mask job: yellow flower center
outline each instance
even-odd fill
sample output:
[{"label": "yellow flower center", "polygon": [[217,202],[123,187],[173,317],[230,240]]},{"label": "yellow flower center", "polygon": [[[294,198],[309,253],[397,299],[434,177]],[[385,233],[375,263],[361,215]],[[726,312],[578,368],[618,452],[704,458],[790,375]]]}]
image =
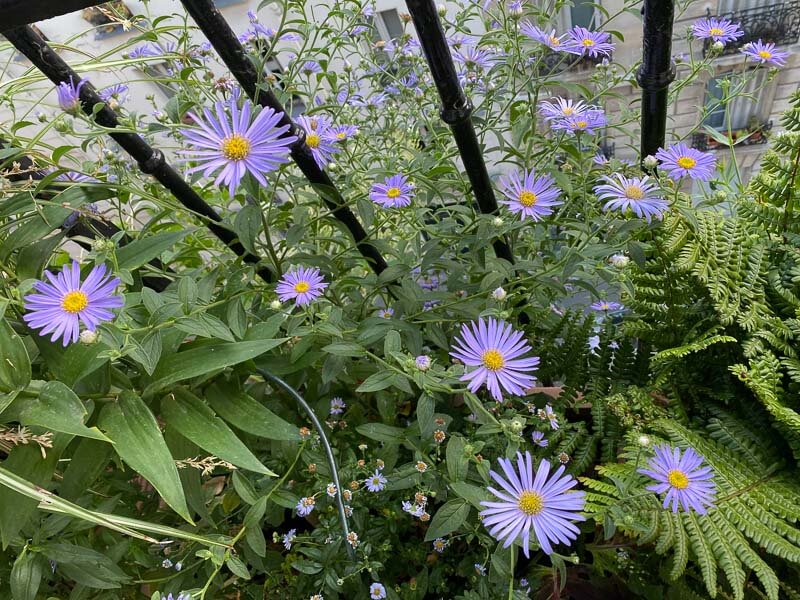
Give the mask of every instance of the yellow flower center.
[{"label": "yellow flower center", "polygon": [[307,144],[310,148],[315,149],[319,147],[321,140],[319,135],[315,133],[307,134],[306,141]]},{"label": "yellow flower center", "polygon": [[582,129],[586,128],[588,126],[588,122],[584,120],[580,120],[575,123],[575,124],[577,128]]},{"label": "yellow flower center", "polygon": [[87,308],[89,301],[88,297],[83,291],[70,291],[64,297],[61,306],[66,312],[74,314],[78,313]]},{"label": "yellow flower center", "polygon": [[625,186],[624,191],[626,197],[633,200],[642,200],[645,196],[643,189],[639,186],[633,184]]},{"label": "yellow flower center", "polygon": [[602,303],[601,305],[601,309],[604,310],[609,310],[610,307],[608,303]]},{"label": "yellow flower center", "polygon": [[522,206],[527,207],[531,207],[535,205],[537,200],[537,197],[535,193],[528,190],[522,190],[519,195],[519,202]]},{"label": "yellow flower center", "polygon": [[686,474],[682,470],[674,469],[668,472],[668,481],[671,486],[677,489],[682,490],[687,488],[689,484],[689,480]]},{"label": "yellow flower center", "polygon": [[387,197],[391,198],[392,199],[396,198],[401,195],[401,190],[397,187],[392,187],[388,189],[386,193]]},{"label": "yellow flower center", "polygon": [[550,43],[554,46],[559,46],[561,42],[560,43],[560,39],[554,36],[549,36]]},{"label": "yellow flower center", "polygon": [[758,50],[758,55],[763,59],[767,60],[772,58],[772,53],[766,50],[760,50],[759,52]]},{"label": "yellow flower center", "polygon": [[595,41],[591,39],[587,38],[582,41],[583,46],[588,47],[594,46],[595,45]]},{"label": "yellow flower center", "polygon": [[344,132],[340,132],[336,134],[336,138],[340,140],[345,139],[346,135]]},{"label": "yellow flower center", "polygon": [[294,291],[297,293],[303,293],[307,292],[310,288],[310,284],[306,281],[298,281],[294,286]]},{"label": "yellow flower center", "polygon": [[676,162],[681,168],[688,169],[693,168],[697,164],[696,160],[690,157],[686,156],[681,156]]},{"label": "yellow flower center", "polygon": [[720,28],[710,28],[708,33],[712,36],[720,36],[724,34],[724,31]]},{"label": "yellow flower center", "polygon": [[250,141],[238,134],[234,134],[222,140],[220,148],[222,153],[227,159],[235,161],[241,160],[247,157],[250,153],[251,147]]},{"label": "yellow flower center", "polygon": [[502,353],[496,349],[488,349],[481,356],[482,361],[484,366],[491,371],[498,371],[504,366],[505,362]]},{"label": "yellow flower center", "polygon": [[571,116],[575,111],[574,107],[568,106],[567,106],[562,109],[562,114],[566,116]]},{"label": "yellow flower center", "polygon": [[521,511],[528,516],[532,516],[540,514],[543,510],[545,506],[544,498],[540,493],[529,491],[523,491],[520,495],[518,502],[518,506]]}]

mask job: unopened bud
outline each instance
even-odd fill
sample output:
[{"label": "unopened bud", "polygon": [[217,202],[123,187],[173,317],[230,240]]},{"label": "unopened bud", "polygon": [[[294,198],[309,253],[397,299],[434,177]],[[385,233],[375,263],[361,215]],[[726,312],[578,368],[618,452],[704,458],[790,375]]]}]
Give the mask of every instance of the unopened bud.
[{"label": "unopened bud", "polygon": [[503,220],[502,218],[498,216],[499,217],[495,217],[492,222],[495,227],[497,227],[502,226],[504,221]]},{"label": "unopened bud", "polygon": [[270,308],[274,310],[278,310],[280,309],[282,305],[280,301],[276,299],[270,303]]},{"label": "unopened bud", "polygon": [[652,155],[647,155],[643,160],[643,166],[648,169],[653,169],[658,166],[658,159]]},{"label": "unopened bud", "polygon": [[498,301],[504,301],[507,296],[507,292],[501,287],[497,287],[492,293],[492,298]]},{"label": "unopened bud", "polygon": [[95,331],[85,330],[79,333],[79,338],[81,343],[87,345],[96,344],[99,338],[99,334]]},{"label": "unopened bud", "polygon": [[443,18],[446,16],[447,10],[446,6],[440,3],[437,7],[437,12],[439,16],[439,17]]}]

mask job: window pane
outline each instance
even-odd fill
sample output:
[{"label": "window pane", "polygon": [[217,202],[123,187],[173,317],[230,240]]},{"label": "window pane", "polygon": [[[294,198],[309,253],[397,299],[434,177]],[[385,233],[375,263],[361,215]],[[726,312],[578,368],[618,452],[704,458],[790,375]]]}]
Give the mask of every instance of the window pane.
[{"label": "window pane", "polygon": [[721,129],[725,127],[726,106],[718,103],[723,96],[723,92],[718,79],[713,79],[708,82],[706,94],[705,106],[708,112],[706,117],[703,122],[706,125],[715,129]]},{"label": "window pane", "polygon": [[399,38],[403,33],[403,26],[398,13],[396,10],[388,10],[386,11],[381,11],[379,14],[386,28],[388,34],[391,39]]},{"label": "window pane", "polygon": [[575,5],[570,8],[571,14],[571,27],[580,26],[591,30],[594,14],[594,8],[591,2],[576,0]]}]

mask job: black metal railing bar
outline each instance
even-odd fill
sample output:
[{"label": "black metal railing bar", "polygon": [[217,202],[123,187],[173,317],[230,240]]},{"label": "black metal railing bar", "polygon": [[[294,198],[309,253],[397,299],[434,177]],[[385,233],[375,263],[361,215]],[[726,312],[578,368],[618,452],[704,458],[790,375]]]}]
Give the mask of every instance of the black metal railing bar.
[{"label": "black metal railing bar", "polygon": [[[136,160],[141,171],[146,174],[151,175],[173,194],[183,206],[204,219],[208,228],[227,246],[247,263],[258,264],[261,259],[245,250],[234,232],[221,224],[222,220],[218,213],[201,198],[197,193],[166,161],[162,152],[153,148],[139,135],[115,130],[119,124],[116,114],[99,96],[89,81],[79,89],[81,106],[85,114],[91,117],[100,125],[110,130],[108,134],[129,154]],[[29,26],[4,31],[5,37],[45,75],[55,84],[70,83],[77,84],[82,78]],[[272,270],[264,266],[258,266],[256,270],[260,277],[269,283],[275,280]],[[100,109],[94,110],[99,103]]]},{"label": "black metal railing bar", "polygon": [[243,91],[256,103],[270,108],[283,115],[280,124],[291,126],[286,135],[295,135],[299,138],[291,148],[291,157],[336,219],[344,225],[354,240],[357,248],[378,275],[387,268],[387,264],[378,250],[369,240],[366,232],[325,170],[319,167],[305,141],[305,133],[293,121],[273,92],[266,87],[255,66],[230,26],[211,0],[182,0],[183,5],[239,83]]}]

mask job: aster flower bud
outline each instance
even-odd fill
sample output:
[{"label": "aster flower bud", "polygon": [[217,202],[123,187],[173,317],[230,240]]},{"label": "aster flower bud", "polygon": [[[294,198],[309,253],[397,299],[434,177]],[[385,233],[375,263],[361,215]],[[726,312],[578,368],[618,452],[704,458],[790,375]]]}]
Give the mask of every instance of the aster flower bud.
[{"label": "aster flower bud", "polygon": [[42,123],[46,122],[48,118],[46,114],[42,112],[38,112],[36,115],[37,119],[40,123]]},{"label": "aster flower bud", "polygon": [[727,200],[728,195],[726,191],[722,190],[717,190],[714,195],[714,199],[721,202]]},{"label": "aster flower bud", "polygon": [[648,155],[643,159],[643,163],[644,167],[648,169],[652,169],[658,166],[658,161],[656,157],[652,155]]},{"label": "aster flower bud", "polygon": [[525,426],[525,422],[519,418],[514,418],[511,422],[510,428],[513,433],[519,433],[524,430]]},{"label": "aster flower bud", "polygon": [[630,260],[628,256],[621,254],[616,254],[609,257],[608,262],[613,266],[619,269],[623,269],[629,264]]},{"label": "aster flower bud", "polygon": [[724,48],[725,44],[721,41],[717,41],[712,44],[711,49],[713,52],[718,53],[722,52]]},{"label": "aster flower bud", "polygon": [[431,360],[429,356],[425,355],[421,355],[415,358],[415,365],[417,369],[424,372],[430,369],[431,365]]},{"label": "aster flower bud", "polygon": [[446,6],[440,3],[437,7],[437,12],[439,16],[439,17],[443,18],[446,16],[447,10]]},{"label": "aster flower bud", "polygon": [[270,304],[270,308],[274,310],[278,310],[280,309],[282,305],[280,301],[276,299],[277,300],[273,300]]},{"label": "aster flower bud", "polygon": [[507,292],[501,287],[497,287],[492,293],[492,298],[498,301],[502,301],[506,299],[507,295]]},{"label": "aster flower bud", "polygon": [[502,218],[498,216],[493,219],[492,223],[495,227],[499,227],[503,225],[503,220]]},{"label": "aster flower bud", "polygon": [[99,338],[99,334],[95,331],[85,330],[79,333],[79,338],[81,343],[87,345],[91,345],[96,343]]},{"label": "aster flower bud", "polygon": [[639,436],[637,441],[641,447],[648,447],[650,444],[650,438],[646,435],[642,435],[640,436]]}]

